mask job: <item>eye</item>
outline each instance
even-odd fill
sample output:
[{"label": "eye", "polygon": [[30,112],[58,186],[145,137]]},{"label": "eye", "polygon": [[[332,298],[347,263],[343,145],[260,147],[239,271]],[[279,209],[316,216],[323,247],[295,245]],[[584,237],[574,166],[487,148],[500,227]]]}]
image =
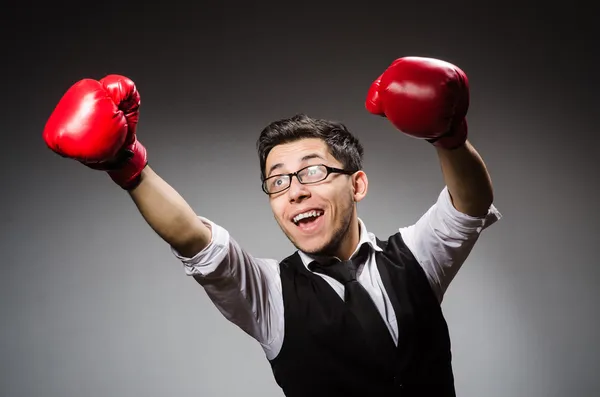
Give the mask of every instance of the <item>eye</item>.
[{"label": "eye", "polygon": [[269,186],[273,188],[277,188],[282,186],[285,185],[287,177],[283,176],[279,176],[281,177],[275,177],[270,180],[269,185]]},{"label": "eye", "polygon": [[321,172],[319,168],[321,168],[318,166],[314,166],[307,169],[307,174],[308,176],[312,176],[320,174]]}]

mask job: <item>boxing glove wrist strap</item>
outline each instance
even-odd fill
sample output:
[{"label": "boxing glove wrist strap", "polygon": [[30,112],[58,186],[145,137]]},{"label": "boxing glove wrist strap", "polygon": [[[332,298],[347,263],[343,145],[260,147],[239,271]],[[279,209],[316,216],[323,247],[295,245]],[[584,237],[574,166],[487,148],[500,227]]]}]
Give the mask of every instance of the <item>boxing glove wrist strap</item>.
[{"label": "boxing glove wrist strap", "polygon": [[461,146],[466,142],[468,133],[467,121],[464,118],[459,124],[453,127],[446,133],[437,138],[427,139],[428,142],[437,147],[449,150],[453,150]]},{"label": "boxing glove wrist strap", "polygon": [[125,190],[130,190],[136,187],[141,182],[141,174],[147,163],[147,154],[146,149],[137,139],[132,146],[124,150],[119,166],[107,171],[108,174],[115,183]]}]

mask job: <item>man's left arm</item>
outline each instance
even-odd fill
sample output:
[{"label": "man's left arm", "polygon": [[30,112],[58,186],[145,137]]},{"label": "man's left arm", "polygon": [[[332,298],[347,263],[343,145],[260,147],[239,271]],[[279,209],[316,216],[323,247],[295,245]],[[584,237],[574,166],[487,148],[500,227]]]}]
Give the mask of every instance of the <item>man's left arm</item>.
[{"label": "man's left arm", "polygon": [[493,191],[491,179],[482,158],[467,139],[468,129],[466,117],[470,102],[469,83],[466,74],[456,66],[438,59],[418,57],[404,57],[396,60],[371,84],[365,105],[370,113],[386,117],[396,129],[410,136],[428,141],[436,148],[446,185],[439,196],[437,202],[413,225],[399,229],[404,241],[423,268],[440,303],[448,286],[470,253],[483,230],[499,219],[501,215],[493,205]]},{"label": "man's left arm", "polygon": [[487,214],[490,207],[493,202],[493,188],[490,175],[483,160],[471,143],[467,140],[463,145],[451,150],[440,147],[436,147],[444,178],[453,206],[460,212],[473,217],[483,217]]},{"label": "man's left arm", "polygon": [[472,144],[468,141],[454,149],[446,149],[436,145],[436,149],[446,185],[433,205],[415,224],[399,229],[404,241],[423,268],[435,294],[440,302],[450,284],[470,254],[480,236],[481,232],[501,218],[501,214],[493,204],[493,188],[490,175],[482,158]]},{"label": "man's left arm", "polygon": [[445,186],[440,193],[436,201],[414,224],[398,229],[404,242],[422,267],[439,302],[442,301],[448,287],[469,256],[483,231],[501,218],[501,214],[493,204],[489,204],[485,210],[479,209],[484,207],[483,202],[471,215],[457,209],[453,201],[460,203],[460,199],[452,199],[449,186]]}]

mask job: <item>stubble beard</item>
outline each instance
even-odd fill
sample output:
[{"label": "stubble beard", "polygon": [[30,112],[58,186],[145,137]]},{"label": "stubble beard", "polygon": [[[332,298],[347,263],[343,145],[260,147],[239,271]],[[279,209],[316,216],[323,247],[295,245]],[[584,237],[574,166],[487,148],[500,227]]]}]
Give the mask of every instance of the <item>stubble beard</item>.
[{"label": "stubble beard", "polygon": [[333,232],[332,236],[329,240],[324,242],[324,244],[313,249],[307,249],[302,247],[292,238],[291,234],[289,234],[282,228],[283,232],[296,249],[300,250],[308,254],[318,256],[336,256],[342,243],[350,231],[353,215],[353,201],[352,197],[348,197],[349,201],[342,212],[344,214],[342,218],[341,223]]}]

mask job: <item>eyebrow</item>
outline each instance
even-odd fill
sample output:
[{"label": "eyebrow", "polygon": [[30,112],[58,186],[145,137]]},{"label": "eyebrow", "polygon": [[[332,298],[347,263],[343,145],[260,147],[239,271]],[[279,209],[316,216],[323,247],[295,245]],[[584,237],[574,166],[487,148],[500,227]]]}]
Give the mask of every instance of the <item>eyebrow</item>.
[{"label": "eyebrow", "polygon": [[[317,158],[320,159],[325,160],[322,156],[316,153],[312,153],[307,155],[306,155],[301,158],[301,162],[304,162],[313,159]],[[267,176],[270,176],[273,171],[277,169],[281,168],[285,165],[282,163],[277,163],[270,167],[269,172],[268,170]]]}]

